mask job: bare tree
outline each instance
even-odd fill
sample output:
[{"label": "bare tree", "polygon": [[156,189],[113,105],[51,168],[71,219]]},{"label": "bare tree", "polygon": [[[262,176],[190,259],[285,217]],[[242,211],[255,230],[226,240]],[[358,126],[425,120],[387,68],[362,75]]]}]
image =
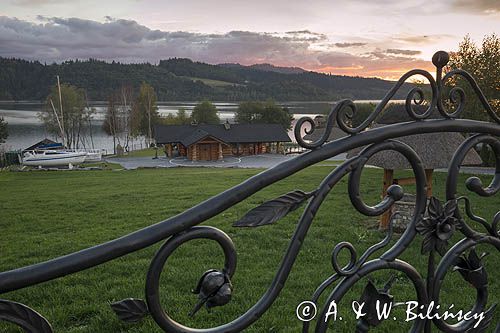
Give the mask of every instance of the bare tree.
[{"label": "bare tree", "polygon": [[86,133],[86,120],[89,112],[85,106],[86,105],[83,90],[67,84],[61,84],[59,90],[57,86],[53,87],[51,92],[46,100],[45,107],[39,115],[48,131],[59,137],[68,148],[79,148]]}]

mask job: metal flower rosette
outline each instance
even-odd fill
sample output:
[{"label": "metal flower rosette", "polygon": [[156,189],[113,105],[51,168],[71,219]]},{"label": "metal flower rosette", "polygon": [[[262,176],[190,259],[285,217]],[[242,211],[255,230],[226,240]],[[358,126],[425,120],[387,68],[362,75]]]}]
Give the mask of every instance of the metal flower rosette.
[{"label": "metal flower rosette", "polygon": [[[443,75],[443,70],[449,59],[447,52],[438,51],[432,59],[437,69],[435,78],[428,71],[417,69],[405,73],[368,117],[357,128],[351,125],[357,107],[352,100],[340,100],[329,113],[325,131],[319,140],[310,143],[301,136],[304,130],[309,134],[315,130],[315,122],[309,117],[298,119],[294,132],[298,143],[309,151],[263,172],[171,218],[111,241],[48,261],[0,273],[0,294],[25,288],[87,269],[164,241],[152,261],[145,279],[145,300],[132,298],[110,304],[120,319],[131,322],[150,316],[164,332],[241,332],[261,317],[279,296],[286,282],[317,212],[330,191],[347,175],[348,181],[348,194],[354,209],[367,216],[379,216],[387,212],[403,195],[403,189],[397,185],[390,186],[385,197],[378,204],[371,206],[365,203],[360,193],[361,172],[370,157],[379,152],[390,150],[400,154],[410,163],[416,184],[416,203],[410,222],[400,237],[391,246],[392,228],[390,223],[385,239],[367,249],[359,258],[353,244],[342,241],[334,247],[331,261],[334,271],[312,294],[311,301],[316,303],[325,291],[330,290],[318,312],[324,319],[332,301],[338,302],[362,279],[378,271],[387,271],[406,277],[413,286],[419,305],[439,304],[441,287],[448,273],[458,274],[476,290],[475,303],[470,311],[485,314],[480,324],[476,319],[467,319],[451,324],[441,318],[414,320],[411,325],[410,332],[431,332],[431,326],[445,332],[471,332],[500,331],[500,323],[493,322],[495,305],[488,307],[488,276],[484,264],[484,255],[476,252],[476,245],[491,247],[491,255],[498,255],[500,250],[500,211],[489,221],[476,214],[468,197],[457,195],[459,169],[468,152],[479,144],[489,146],[496,155],[495,175],[486,188],[478,177],[467,178],[466,187],[472,196],[493,197],[500,191],[500,119],[498,110],[493,110],[472,76],[464,70],[452,70]],[[332,170],[312,192],[297,190],[268,201],[248,212],[235,226],[256,227],[274,222],[296,209],[304,209],[274,278],[261,298],[244,313],[232,321],[214,328],[191,328],[174,321],[160,302],[160,276],[169,257],[181,245],[195,239],[211,240],[219,244],[225,257],[223,268],[210,270],[203,274],[194,290],[191,316],[204,307],[222,312],[235,290],[231,280],[236,270],[237,254],[231,238],[218,228],[197,225],[221,213],[264,188],[314,164],[360,147],[364,147],[358,155],[348,159]],[[426,195],[426,175],[422,161],[414,149],[397,139],[404,136],[438,132],[454,132],[468,134],[449,163],[446,184],[446,198],[440,200]],[[424,112],[416,112],[415,105],[424,106],[424,89],[417,87],[412,88],[406,97],[405,110],[412,121],[371,128],[374,121],[408,79],[416,76],[423,76],[428,80],[431,94]],[[13,323],[28,332],[53,332],[50,323],[41,314],[21,303],[0,299],[0,319]],[[367,315],[354,323],[351,331],[366,332],[375,327],[383,327],[384,321],[373,315],[375,301],[396,302],[390,291],[393,278],[381,290],[369,280],[360,299],[367,304]],[[460,119],[466,102],[466,93],[459,87],[446,85],[459,77],[470,86],[491,121]],[[421,242],[422,259],[427,261],[427,272],[420,272],[408,262],[398,259],[413,242]],[[303,332],[335,330],[336,325],[328,320],[303,322]],[[335,124],[348,135],[331,142],[326,142]],[[350,254],[350,262],[340,265],[339,254],[345,251]],[[374,258],[373,253],[386,247],[382,255]],[[430,116],[438,110],[439,119]]]}]

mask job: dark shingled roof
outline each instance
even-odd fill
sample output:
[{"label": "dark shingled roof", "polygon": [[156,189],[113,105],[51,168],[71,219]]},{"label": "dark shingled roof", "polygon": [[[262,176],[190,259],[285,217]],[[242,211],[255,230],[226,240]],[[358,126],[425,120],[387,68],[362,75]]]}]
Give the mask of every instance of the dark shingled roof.
[{"label": "dark shingled roof", "polygon": [[285,129],[280,124],[231,124],[227,130],[223,123],[211,125],[203,124],[197,125],[159,125],[155,126],[155,139],[158,144],[175,143],[181,143],[186,147],[208,136],[227,143],[245,143],[268,142],[287,142],[291,141]]},{"label": "dark shingled roof", "polygon": [[[437,133],[419,134],[400,137],[395,139],[407,144],[414,149],[421,159],[426,169],[448,168],[453,155],[457,149],[465,139],[460,133],[454,132],[444,132],[442,133]],[[401,154],[391,151],[382,151],[371,157],[368,164],[380,167],[386,169],[407,169],[411,168],[409,163]],[[475,150],[470,150],[463,163],[465,165],[478,165],[482,164],[482,160]],[[348,158],[355,156],[361,151],[362,147],[360,148],[351,150],[348,154]],[[377,124],[372,127],[379,127],[383,125]]]}]

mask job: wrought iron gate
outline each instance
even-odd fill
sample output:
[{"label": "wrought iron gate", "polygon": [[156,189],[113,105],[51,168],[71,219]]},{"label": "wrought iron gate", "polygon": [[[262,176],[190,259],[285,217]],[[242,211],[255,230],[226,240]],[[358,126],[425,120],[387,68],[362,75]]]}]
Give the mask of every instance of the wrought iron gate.
[{"label": "wrought iron gate", "polygon": [[[487,273],[473,247],[478,244],[488,244],[500,251],[500,210],[490,222],[474,213],[467,197],[456,197],[460,165],[469,151],[479,144],[490,145],[496,156],[496,167],[493,181],[486,188],[477,177],[470,177],[465,184],[472,194],[484,197],[494,196],[500,189],[500,116],[491,107],[472,76],[463,70],[451,70],[443,76],[443,68],[449,60],[448,53],[441,51],[435,54],[432,60],[437,69],[435,78],[427,71],[416,69],[404,74],[370,115],[358,127],[352,127],[351,119],[356,110],[355,104],[349,100],[339,101],[329,114],[325,133],[319,141],[307,142],[300,136],[305,122],[310,125],[309,134],[316,129],[311,118],[302,118],[296,123],[295,134],[298,144],[310,151],[267,170],[222,193],[178,215],[115,240],[48,261],[0,273],[0,294],[28,287],[87,269],[163,241],[163,245],[153,259],[146,277],[145,300],[129,299],[111,305],[121,319],[132,321],[150,314],[159,326],[167,332],[240,332],[259,319],[269,308],[284,286],[317,211],[331,190],[344,176],[348,176],[349,196],[353,206],[365,216],[380,216],[403,196],[403,189],[396,184],[390,187],[381,202],[373,206],[366,205],[360,194],[361,171],[370,157],[380,151],[393,150],[403,155],[410,162],[416,181],[416,204],[411,222],[399,239],[378,258],[369,259],[374,252],[388,245],[392,235],[391,226],[384,240],[365,251],[359,258],[353,245],[343,241],[333,248],[332,263],[335,273],[318,287],[311,300],[315,302],[328,287],[337,282],[325,304],[340,300],[360,279],[380,270],[393,270],[405,275],[413,284],[419,304],[439,303],[441,286],[448,271],[452,266],[478,291],[473,313],[484,312],[486,318],[478,325],[476,319],[464,320],[453,326],[441,319],[420,319],[414,321],[411,332],[429,331],[432,325],[445,332],[479,332],[495,327],[500,332],[500,323],[490,323],[496,306],[488,307]],[[232,322],[210,329],[194,329],[175,322],[161,306],[159,294],[159,276],[168,257],[182,244],[194,239],[209,239],[217,242],[224,252],[225,261],[223,270],[210,270],[203,275],[195,291],[199,300],[192,313],[204,305],[210,307],[223,305],[230,301],[232,290],[231,280],[236,268],[236,250],[230,238],[222,231],[212,227],[197,225],[220,213],[262,189],[309,166],[352,149],[366,146],[358,156],[349,159],[333,170],[313,192],[294,191],[254,208],[234,225],[255,226],[272,223],[307,202],[272,284],[257,303]],[[458,149],[450,162],[446,184],[446,201],[441,203],[437,198],[426,199],[426,175],[420,158],[411,147],[397,140],[401,136],[435,132],[457,132],[471,134]],[[431,96],[424,113],[414,111],[414,105],[424,105],[424,91],[416,86],[407,94],[405,108],[412,121],[369,129],[372,123],[407,79],[416,75],[424,76],[430,82]],[[25,305],[7,300],[0,300],[0,318],[16,324],[29,332],[53,332],[49,322],[41,315]],[[460,119],[466,100],[465,92],[457,86],[447,89],[444,84],[453,77],[461,77],[468,82],[492,121],[488,122]],[[374,300],[393,301],[387,292],[390,282],[380,291],[369,283],[361,299],[367,302],[369,315],[359,320],[353,330],[364,333],[382,322],[369,313],[374,310]],[[423,239],[422,251],[427,256],[428,268],[425,279],[412,265],[397,258],[415,241],[419,233]],[[335,122],[348,135],[333,142],[326,142]],[[337,259],[342,250],[350,252],[351,261],[342,268]],[[326,332],[329,321],[317,320],[314,332]],[[461,233],[464,237],[451,247],[447,243],[453,233]],[[435,109],[439,112],[441,119],[429,119]],[[321,311],[321,318],[326,318],[328,308],[326,304]],[[458,202],[465,202],[465,214],[459,208]],[[304,322],[303,332],[309,331],[310,322]],[[466,217],[477,224],[474,228],[466,222]]]}]

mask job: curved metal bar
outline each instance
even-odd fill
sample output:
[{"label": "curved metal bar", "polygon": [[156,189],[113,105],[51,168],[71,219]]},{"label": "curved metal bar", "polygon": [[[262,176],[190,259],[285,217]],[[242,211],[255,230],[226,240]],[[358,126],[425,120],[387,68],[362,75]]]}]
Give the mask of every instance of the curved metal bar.
[{"label": "curved metal bar", "polygon": [[[311,299],[311,302],[315,303],[316,305],[319,298],[327,288],[337,281],[341,277],[339,274],[335,273],[328,278],[324,281],[321,284],[315,291]],[[312,321],[304,321],[303,324],[302,332],[304,333],[308,333],[311,322]]]},{"label": "curved metal bar", "polygon": [[[461,240],[450,249],[441,260],[435,272],[434,284],[432,290],[430,298],[438,304],[441,287],[444,279],[449,269],[449,267],[453,265],[458,257],[468,249],[478,244],[486,243],[495,246],[499,252],[500,250],[500,239],[489,236],[481,236],[483,237],[473,239],[471,238],[466,238]],[[475,321],[462,321],[453,325],[449,324],[441,318],[434,318],[433,321],[438,328],[445,332],[465,332],[471,328],[474,325]],[[477,293],[476,301],[470,313],[478,313],[483,312],[487,303],[488,293],[486,284],[476,289]]]},{"label": "curved metal bar", "polygon": [[[392,150],[401,154],[409,161],[416,179],[416,203],[413,216],[411,221],[403,234],[393,246],[380,257],[385,260],[393,260],[409,246],[416,234],[415,224],[422,218],[426,207],[426,179],[424,167],[420,158],[410,146],[395,140],[389,140],[382,143],[365,148],[360,154],[360,163],[364,166],[371,156],[383,150]],[[368,216],[379,215],[386,211],[395,201],[401,199],[403,192],[401,187],[392,185],[389,189],[391,190],[383,201],[374,207],[370,207],[365,204],[362,199],[359,190],[361,173],[362,167],[356,169],[350,174],[349,183],[349,196],[354,207],[360,212]]]},{"label": "curved metal bar", "polygon": [[[336,245],[333,251],[332,256],[332,265],[337,274],[341,276],[349,276],[355,274],[358,269],[364,264],[373,253],[389,244],[393,234],[393,220],[391,219],[387,233],[383,240],[369,247],[363,254],[357,262],[356,251],[352,244],[348,242],[341,242]],[[343,248],[347,248],[351,254],[351,259],[347,265],[343,268],[338,265],[338,255]]]},{"label": "curved metal bar", "polygon": [[[8,292],[87,269],[149,246],[200,223],[218,214],[267,186],[318,162],[355,148],[397,137],[408,135],[436,132],[472,132],[490,134],[500,136],[500,127],[496,124],[470,120],[460,120],[430,120],[397,124],[369,130],[354,136],[342,138],[327,144],[313,151],[303,154],[252,177],[238,185],[197,205],[182,213],[163,221],[114,240],[70,254],[40,263],[0,273],[0,293]],[[385,254],[386,258],[393,257],[398,251],[392,250]],[[419,183],[426,179],[416,175]],[[396,244],[403,244],[404,235]],[[405,233],[414,232],[408,228]]]},{"label": "curved metal bar", "polygon": [[479,143],[487,144],[492,148],[495,154],[495,159],[496,165],[494,178],[488,187],[484,188],[480,179],[476,177],[472,177],[466,180],[466,187],[471,191],[481,196],[486,197],[492,196],[496,194],[500,189],[500,140],[494,137],[485,135],[476,135],[469,139],[464,142],[461,147],[465,153],[457,153],[457,161],[453,160],[454,163],[458,163],[458,159],[463,159],[459,162],[461,163],[465,157],[465,154],[476,145]]},{"label": "curved metal bar", "polygon": [[315,123],[313,119],[309,117],[303,117],[298,120],[295,125],[294,130],[294,135],[296,140],[299,145],[307,149],[314,149],[322,145],[327,140],[329,133],[330,133],[328,129],[333,118],[331,118],[331,112],[327,119],[327,128],[321,139],[320,138],[317,142],[309,143],[305,141],[302,137],[302,127],[304,123],[308,123],[311,127],[309,130],[305,129],[305,134],[310,134],[314,132],[316,127]]},{"label": "curved metal bar", "polygon": [[491,227],[492,231],[494,237],[500,238],[500,231],[498,227],[498,226],[500,222],[500,211],[494,216],[493,220],[492,225]]},{"label": "curved metal bar", "polygon": [[[484,134],[477,134],[465,140],[456,151],[452,158],[448,171],[448,175],[446,179],[446,195],[447,201],[456,199],[457,190],[460,168],[468,152],[480,143],[487,144],[493,148],[496,155],[496,166],[494,178],[488,187],[484,189],[480,179],[476,177],[472,177],[467,180],[466,183],[467,188],[472,191],[481,196],[491,196],[497,193],[500,189],[500,140],[490,135]],[[467,225],[464,222],[461,231],[466,237],[474,238],[478,234]],[[481,223],[484,225],[480,220],[472,218],[472,219]],[[467,211],[467,201],[466,203],[466,213]],[[457,216],[459,217],[459,213],[457,212]]]},{"label": "curved metal bar", "polygon": [[[467,197],[463,196],[458,198],[457,197],[457,202],[461,200],[463,200],[465,204],[465,208],[467,216],[472,220],[479,223],[487,230],[490,235],[495,236],[496,236],[495,232],[493,227],[489,225],[485,219],[481,217],[476,215],[473,213],[470,201]],[[474,238],[476,235],[476,233],[468,233],[466,234],[471,236],[470,237]],[[467,230],[470,230],[470,227],[466,226]],[[465,225],[465,221],[461,221],[464,223]]]},{"label": "curved metal bar", "polygon": [[[423,101],[423,91],[419,88],[415,88],[411,90],[406,99],[406,111],[414,120],[427,119],[431,114],[433,109],[436,105],[438,100],[438,90],[436,82],[431,74],[425,70],[415,69],[406,73],[398,80],[390,91],[386,94],[382,100],[376,107],[374,111],[358,126],[354,128],[347,125],[346,121],[351,119],[356,109],[352,101],[349,103],[344,103],[354,112],[350,116],[343,112],[342,111],[343,106],[336,108],[337,112],[337,117],[336,117],[338,125],[344,132],[351,134],[357,134],[369,127],[371,123],[375,120],[395,94],[408,78],[417,75],[423,75],[429,82],[432,93],[432,100],[426,111],[422,114],[416,113],[411,107],[411,99],[417,104],[421,104]],[[420,98],[418,100],[414,98],[415,93],[418,93]]]},{"label": "curved metal bar", "polygon": [[301,134],[302,128],[304,123],[308,123],[311,127],[309,130],[305,130],[305,134],[310,134],[314,132],[316,127],[315,123],[312,118],[308,117],[303,117],[298,120],[295,126],[294,131],[294,135],[297,142],[300,146],[309,149],[315,149],[323,145],[327,141],[336,121],[336,118],[339,111],[347,105],[347,106],[355,108],[354,104],[351,100],[345,99],[335,104],[335,105],[329,113],[327,118],[325,130],[321,138],[316,141],[311,143],[307,142],[303,139]]},{"label": "curved metal bar", "polygon": [[155,256],[148,271],[146,282],[146,298],[149,311],[158,325],[167,332],[204,332],[199,330],[191,329],[178,323],[168,316],[161,306],[159,289],[160,275],[167,260],[172,253],[181,245],[193,239],[209,239],[217,241],[223,250],[225,257],[225,264],[222,272],[232,278],[236,268],[236,251],[233,243],[229,236],[220,230],[212,227],[204,226],[200,227],[194,227],[184,232],[170,238],[160,249]]},{"label": "curved metal bar", "polygon": [[[327,331],[329,320],[324,320],[329,318],[327,315],[330,303],[334,300],[339,303],[352,286],[362,278],[376,271],[385,270],[396,270],[405,274],[412,282],[415,288],[417,295],[418,304],[428,304],[428,297],[424,280],[422,278],[418,272],[414,267],[407,263],[398,259],[392,261],[388,261],[381,259],[375,259],[364,264],[355,274],[345,278],[339,283],[329,296],[325,303],[317,322],[315,332],[318,333],[323,333]],[[414,323],[410,332],[422,332],[424,324],[424,320],[418,318]]]},{"label": "curved metal bar", "polygon": [[374,206],[369,206],[364,203],[361,197],[360,190],[360,183],[363,167],[373,155],[383,150],[393,150],[402,154],[409,159],[414,159],[416,164],[422,166],[421,160],[411,147],[398,141],[389,140],[382,144],[370,146],[366,148],[359,154],[361,165],[350,173],[348,184],[348,191],[351,202],[356,209],[361,213],[368,216],[379,216],[388,210],[394,203],[402,198],[404,194],[401,186],[397,185],[392,185],[387,189],[387,194],[381,202]]},{"label": "curved metal bar", "polygon": [[[438,101],[438,87],[436,81],[430,73],[424,70],[419,69],[415,69],[406,73],[397,81],[393,87],[384,97],[375,109],[363,123],[356,128],[350,127],[347,123],[351,121],[357,110],[355,103],[351,100],[347,99],[340,100],[332,109],[328,115],[325,130],[321,138],[314,142],[310,143],[305,141],[302,137],[301,133],[303,124],[307,123],[312,127],[304,132],[309,135],[315,131],[316,126],[312,118],[308,117],[304,117],[298,120],[294,129],[294,135],[296,140],[299,145],[307,149],[315,149],[321,146],[327,141],[336,121],[340,129],[349,134],[357,134],[369,127],[371,124],[383,110],[395,94],[405,82],[409,78],[416,75],[421,75],[427,78],[431,87],[432,95],[431,103],[424,113],[420,114],[415,111],[412,106],[412,100],[416,105],[421,105],[424,100],[424,93],[422,89],[417,87],[410,90],[406,98],[405,109],[409,116],[415,120],[421,120],[426,119],[430,116]],[[348,114],[347,110],[352,110]]]},{"label": "curved metal bar", "polygon": [[[463,77],[470,85],[476,94],[480,101],[483,106],[493,121],[500,124],[500,117],[492,108],[488,102],[482,91],[473,77],[467,72],[461,69],[452,70],[445,75],[440,83],[441,85],[454,75],[458,75]],[[442,103],[441,99],[438,100],[438,109],[443,116],[453,117],[460,114],[464,106],[465,100],[465,94],[463,90],[459,87],[454,87],[450,92],[450,97],[459,94],[459,98],[457,110],[454,113],[450,114],[447,113]],[[457,102],[456,98],[450,98],[453,102]]]}]

